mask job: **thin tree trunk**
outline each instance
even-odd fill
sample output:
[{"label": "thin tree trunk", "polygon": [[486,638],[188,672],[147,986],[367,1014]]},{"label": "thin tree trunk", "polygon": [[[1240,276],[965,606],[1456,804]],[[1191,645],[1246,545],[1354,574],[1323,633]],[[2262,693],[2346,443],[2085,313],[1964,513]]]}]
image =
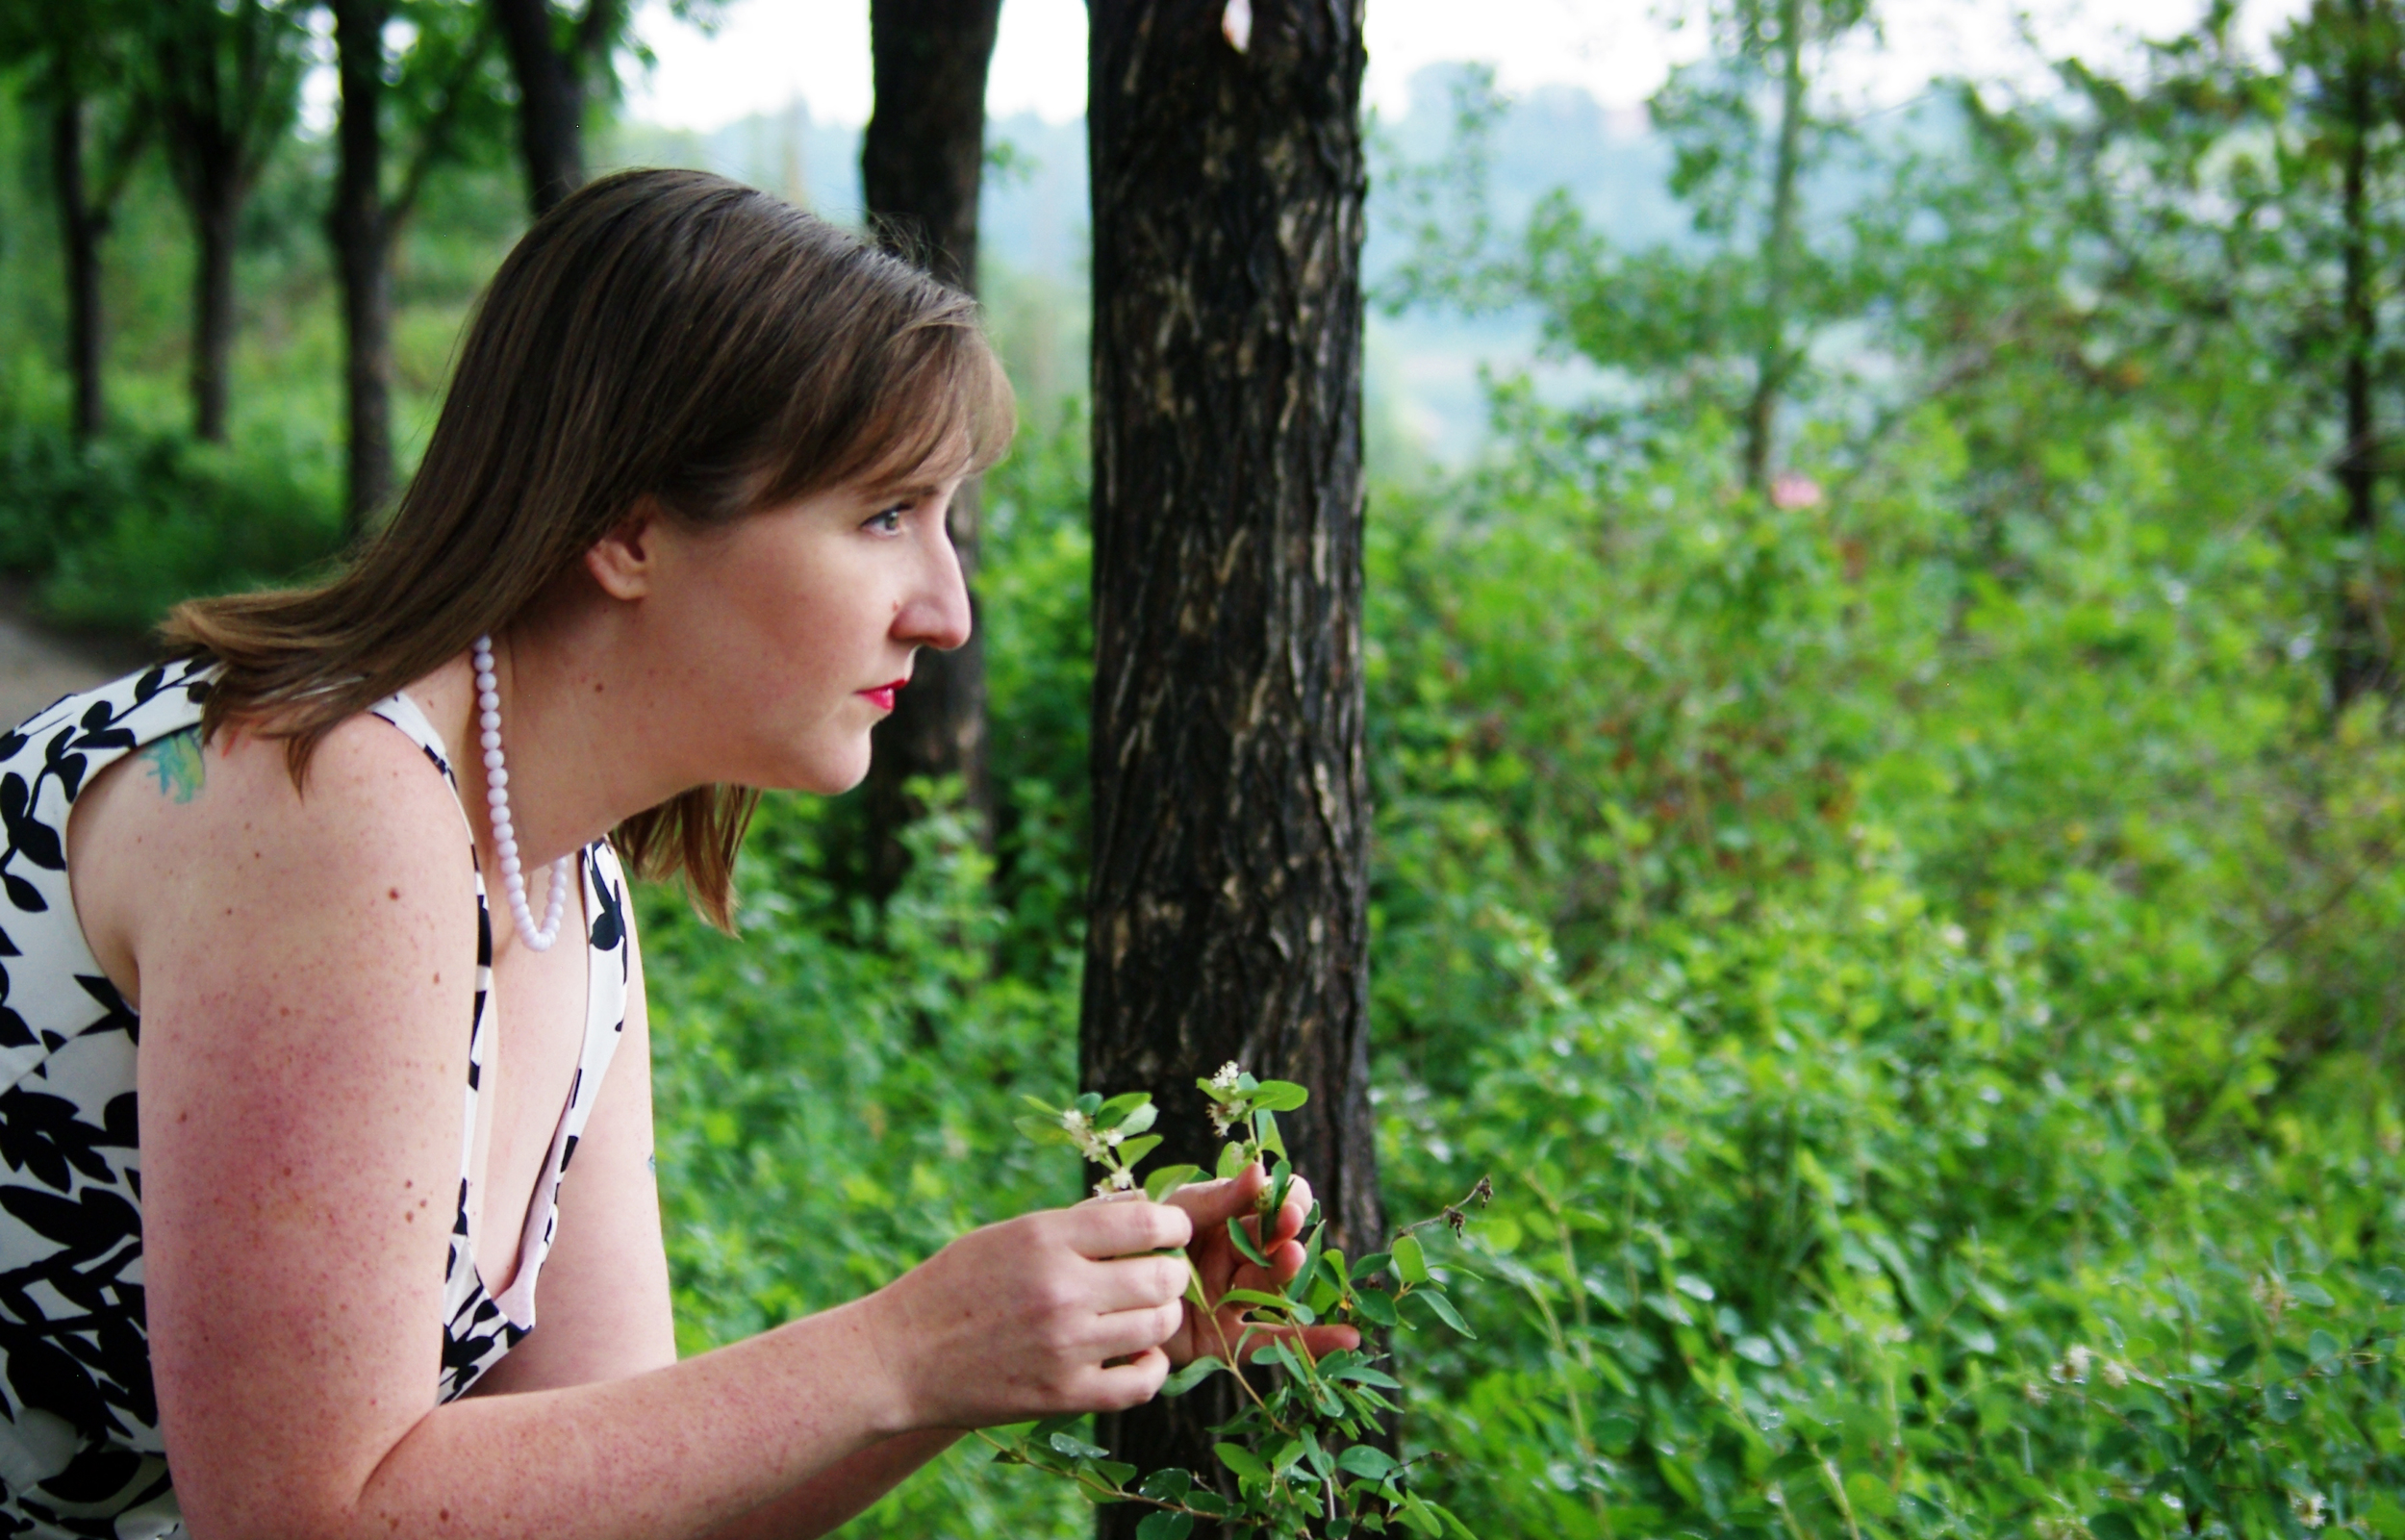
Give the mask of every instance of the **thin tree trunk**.
[{"label": "thin tree trunk", "polygon": [[[586,168],[582,136],[588,47],[582,39],[566,51],[555,45],[549,0],[492,0],[494,13],[510,57],[519,91],[519,125],[530,206],[538,218],[584,183]],[[580,38],[595,33],[604,0],[590,0],[586,21],[579,24]]]},{"label": "thin tree trunk", "polygon": [[[871,0],[874,111],[863,136],[862,171],[866,209],[882,243],[965,291],[976,291],[978,205],[983,163],[984,97],[1000,0]],[[899,831],[924,811],[904,791],[910,777],[960,775],[980,841],[990,844],[994,807],[985,769],[985,684],[981,638],[974,631],[967,645],[948,653],[921,651],[910,687],[898,695],[895,714],[877,728],[867,791],[869,890],[881,899],[895,891],[909,864]],[[949,529],[966,576],[975,583],[979,550],[978,488],[963,486],[951,508]]]},{"label": "thin tree trunk", "polygon": [[101,312],[99,287],[99,246],[107,220],[91,204],[84,159],[85,99],[63,62],[56,69],[52,143],[53,181],[60,213],[67,298],[67,366],[72,386],[71,429],[77,442],[89,442],[103,427]]},{"label": "thin tree trunk", "polygon": [[345,375],[348,400],[347,520],[351,533],[359,533],[390,497],[393,477],[391,428],[392,349],[388,215],[382,193],[383,28],[391,11],[384,0],[333,0],[341,91],[340,167],[328,223],[342,282],[346,341]]},{"label": "thin tree trunk", "polygon": [[206,441],[223,442],[227,436],[230,362],[234,330],[234,263],[240,192],[225,178],[212,177],[203,197],[192,208],[197,249],[194,275],[194,297],[190,384],[195,436]]},{"label": "thin tree trunk", "polygon": [[1763,253],[1765,265],[1764,312],[1755,388],[1747,406],[1744,446],[1746,485],[1759,491],[1766,483],[1779,399],[1788,371],[1786,326],[1795,240],[1796,207],[1805,103],[1805,84],[1802,64],[1804,0],[1781,0],[1779,42],[1783,65],[1780,125],[1773,169],[1772,206]]},{"label": "thin tree trunk", "polygon": [[[1369,820],[1363,741],[1361,424],[1362,0],[1256,0],[1247,52],[1223,38],[1221,8],[1186,0],[1092,0],[1089,89],[1094,227],[1094,843],[1080,1048],[1085,1087],[1152,1093],[1162,1107],[1160,1160],[1211,1161],[1216,1149],[1194,1081],[1225,1061],[1307,1085],[1313,1099],[1283,1130],[1297,1168],[1315,1183],[1338,1242],[1358,1254],[1382,1237],[1368,1096],[1366,896]],[[1219,1469],[1202,1430],[1228,1410],[1226,1380],[1100,1422],[1101,1441],[1143,1468],[1181,1465],[1208,1481]],[[1100,1510],[1101,1535],[1130,1536],[1142,1515],[1127,1505]]]},{"label": "thin tree trunk", "polygon": [[2369,17],[2365,0],[2353,0],[2345,88],[2349,133],[2342,173],[2342,215],[2345,234],[2342,305],[2346,352],[2342,384],[2345,442],[2334,474],[2344,497],[2342,530],[2353,556],[2341,580],[2332,670],[2334,707],[2342,713],[2366,692],[2389,688],[2391,670],[2380,624],[2375,560],[2377,448],[2372,412],[2371,357],[2376,346],[2377,320],[2371,301],[2367,196],[2367,142],[2373,124],[2369,73],[2365,54],[2369,45]]}]

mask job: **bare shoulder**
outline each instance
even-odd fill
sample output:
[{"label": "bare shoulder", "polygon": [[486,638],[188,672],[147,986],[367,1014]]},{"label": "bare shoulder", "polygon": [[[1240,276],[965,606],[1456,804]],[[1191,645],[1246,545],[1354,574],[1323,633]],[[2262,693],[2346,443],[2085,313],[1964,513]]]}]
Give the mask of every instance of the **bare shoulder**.
[{"label": "bare shoulder", "polygon": [[336,727],[312,758],[303,784],[294,786],[281,742],[232,728],[202,745],[196,730],[168,735],[121,759],[85,791],[68,834],[77,907],[94,953],[130,998],[139,998],[144,973],[171,958],[201,956],[239,940],[239,954],[262,962],[291,947],[338,956],[419,931],[430,945],[472,945],[474,876],[468,833],[449,784],[412,739],[382,720],[363,716]]}]

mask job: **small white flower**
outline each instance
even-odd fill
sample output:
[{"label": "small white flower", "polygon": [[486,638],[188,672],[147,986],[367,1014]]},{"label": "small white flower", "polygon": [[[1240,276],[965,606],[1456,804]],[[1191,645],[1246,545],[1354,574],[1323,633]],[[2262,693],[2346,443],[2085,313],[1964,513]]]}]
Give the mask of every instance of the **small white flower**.
[{"label": "small white flower", "polygon": [[1103,1141],[1108,1148],[1116,1148],[1124,1142],[1126,1136],[1122,1130],[1113,1129],[1103,1134]]},{"label": "small white flower", "polygon": [[1089,1125],[1086,1116],[1080,1111],[1074,1107],[1061,1112],[1060,1122],[1063,1128],[1075,1135],[1086,1131]]},{"label": "small white flower", "polygon": [[1095,1184],[1094,1191],[1096,1197],[1100,1199],[1133,1190],[1134,1180],[1131,1172],[1119,1170],[1111,1173],[1101,1180]]},{"label": "small white flower", "polygon": [[1210,1081],[1212,1089],[1223,1094],[1231,1093],[1235,1090],[1242,1073],[1239,1064],[1232,1060],[1225,1063]]},{"label": "small white flower", "polygon": [[2117,1361],[2109,1359],[2104,1362],[2100,1372],[2101,1378],[2106,1385],[2114,1389],[2123,1388],[2128,1383],[2129,1374],[2126,1366]]},{"label": "small white flower", "polygon": [[2308,1529],[2319,1529],[2326,1522],[2326,1501],[2319,1493],[2291,1497],[2291,1504],[2301,1525]]},{"label": "small white flower", "polygon": [[2064,1366],[2068,1378],[2083,1383],[2087,1380],[2093,1354],[2085,1346],[2075,1345],[2067,1351],[2064,1359]]}]

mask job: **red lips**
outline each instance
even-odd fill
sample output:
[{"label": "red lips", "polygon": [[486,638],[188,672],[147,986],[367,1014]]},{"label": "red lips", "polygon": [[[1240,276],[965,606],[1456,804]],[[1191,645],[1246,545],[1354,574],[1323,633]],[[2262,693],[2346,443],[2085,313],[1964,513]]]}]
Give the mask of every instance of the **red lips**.
[{"label": "red lips", "polygon": [[897,692],[907,684],[907,680],[903,679],[856,693],[869,700],[882,711],[890,712],[895,708]]}]

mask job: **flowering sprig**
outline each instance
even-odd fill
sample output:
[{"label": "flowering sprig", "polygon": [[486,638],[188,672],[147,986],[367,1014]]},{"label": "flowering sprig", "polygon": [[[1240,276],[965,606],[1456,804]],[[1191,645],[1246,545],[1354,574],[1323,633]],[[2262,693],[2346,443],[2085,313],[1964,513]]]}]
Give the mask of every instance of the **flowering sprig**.
[{"label": "flowering sprig", "polygon": [[[1220,1472],[1203,1477],[1177,1468],[1143,1475],[1077,1435],[1076,1418],[1059,1418],[984,1435],[1000,1462],[1028,1465],[1070,1478],[1093,1501],[1133,1502],[1153,1508],[1138,1527],[1139,1540],[1183,1540],[1199,1518],[1232,1533],[1353,1535],[1413,1531],[1429,1539],[1477,1540],[1453,1513],[1410,1489],[1417,1461],[1399,1461],[1374,1442],[1382,1418],[1397,1408],[1381,1392],[1402,1388],[1374,1353],[1355,1348],[1313,1355],[1302,1328],[1324,1323],[1414,1330],[1431,1321],[1474,1337],[1428,1259],[1417,1232],[1440,1224],[1460,1235],[1471,1208],[1492,1198],[1483,1177],[1460,1202],[1396,1233],[1389,1250],[1349,1262],[1340,1249],[1325,1244],[1326,1224],[1317,1203],[1304,1224],[1302,1263],[1288,1281],[1258,1290],[1235,1288],[1211,1300],[1189,1257],[1187,1298],[1216,1335],[1219,1353],[1199,1356],[1169,1376],[1160,1394],[1178,1397],[1225,1371],[1242,1394],[1235,1412],[1212,1429]],[[1258,1081],[1231,1062],[1198,1085],[1209,1100],[1213,1127],[1228,1142],[1215,1164],[1218,1176],[1234,1178],[1259,1160],[1269,1171],[1254,1208],[1261,1230],[1283,1208],[1295,1179],[1275,1117],[1306,1104],[1307,1089],[1288,1081]],[[1036,1112],[1018,1119],[1020,1131],[1042,1143],[1067,1145],[1103,1170],[1097,1197],[1136,1190],[1135,1166],[1162,1142],[1149,1133],[1157,1114],[1141,1092],[1106,1098],[1090,1093],[1058,1109],[1030,1097]],[[1241,1218],[1229,1218],[1226,1230],[1233,1250],[1276,1279],[1270,1255]],[[1154,1172],[1140,1185],[1157,1202],[1201,1175],[1201,1167],[1182,1163]],[[1231,1367],[1270,1370],[1259,1377]]]}]

